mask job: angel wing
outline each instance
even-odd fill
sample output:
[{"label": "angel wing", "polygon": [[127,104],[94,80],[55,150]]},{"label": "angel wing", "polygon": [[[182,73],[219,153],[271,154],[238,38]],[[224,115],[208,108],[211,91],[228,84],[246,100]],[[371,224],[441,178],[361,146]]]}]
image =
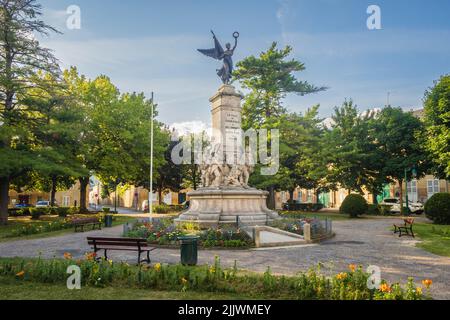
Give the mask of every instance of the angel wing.
[{"label": "angel wing", "polygon": [[224,51],[220,43],[214,34],[213,32],[213,36],[215,48],[209,49],[196,49],[200,52],[205,55],[215,59],[220,60],[224,53]]}]

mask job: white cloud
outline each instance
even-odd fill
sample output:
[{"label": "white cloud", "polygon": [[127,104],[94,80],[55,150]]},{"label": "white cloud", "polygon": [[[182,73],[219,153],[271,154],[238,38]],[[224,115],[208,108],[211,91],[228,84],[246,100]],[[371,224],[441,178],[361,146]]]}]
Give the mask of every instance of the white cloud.
[{"label": "white cloud", "polygon": [[212,129],[211,126],[210,126],[205,123],[201,121],[188,121],[184,122],[180,122],[174,123],[170,125],[170,129],[175,131],[178,135],[179,136],[185,136],[193,133],[195,134],[202,133],[204,130],[208,136],[211,136]]}]

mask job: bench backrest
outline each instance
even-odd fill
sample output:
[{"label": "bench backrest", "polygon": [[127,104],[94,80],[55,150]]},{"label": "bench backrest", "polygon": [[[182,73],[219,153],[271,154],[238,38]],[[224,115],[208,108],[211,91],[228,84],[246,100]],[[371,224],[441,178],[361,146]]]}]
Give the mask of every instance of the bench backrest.
[{"label": "bench backrest", "polygon": [[72,220],[72,224],[75,225],[91,223],[98,223],[100,222],[99,219],[95,218],[79,218],[81,219],[76,219]]},{"label": "bench backrest", "polygon": [[121,247],[125,246],[136,247],[145,247],[149,244],[147,244],[147,240],[142,238],[119,238],[99,237],[87,237],[88,243],[89,245],[108,246],[116,246]]}]

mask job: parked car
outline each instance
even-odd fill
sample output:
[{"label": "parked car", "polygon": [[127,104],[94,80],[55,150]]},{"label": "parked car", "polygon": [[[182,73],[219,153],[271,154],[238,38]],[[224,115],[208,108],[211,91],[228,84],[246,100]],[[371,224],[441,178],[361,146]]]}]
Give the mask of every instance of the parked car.
[{"label": "parked car", "polygon": [[36,204],[36,208],[45,208],[50,207],[50,201],[38,201]]},{"label": "parked car", "polygon": [[16,204],[15,207],[15,208],[19,209],[24,208],[28,208],[32,206],[30,204],[22,203],[18,203],[20,204]]},{"label": "parked car", "polygon": [[[398,198],[387,198],[378,204],[383,205],[387,205],[391,206],[390,211],[390,212],[395,213],[399,213],[401,212],[400,203],[400,199]],[[408,203],[409,211],[413,214],[422,214],[424,211],[424,206],[421,202],[416,202],[408,201]]]}]

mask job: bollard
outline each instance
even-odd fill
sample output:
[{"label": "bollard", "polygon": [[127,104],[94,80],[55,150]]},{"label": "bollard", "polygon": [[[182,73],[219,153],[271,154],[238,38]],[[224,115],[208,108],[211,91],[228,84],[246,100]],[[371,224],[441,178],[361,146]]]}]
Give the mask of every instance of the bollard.
[{"label": "bollard", "polygon": [[303,230],[304,240],[308,242],[311,242],[311,225],[307,223],[306,222],[303,226]]}]

